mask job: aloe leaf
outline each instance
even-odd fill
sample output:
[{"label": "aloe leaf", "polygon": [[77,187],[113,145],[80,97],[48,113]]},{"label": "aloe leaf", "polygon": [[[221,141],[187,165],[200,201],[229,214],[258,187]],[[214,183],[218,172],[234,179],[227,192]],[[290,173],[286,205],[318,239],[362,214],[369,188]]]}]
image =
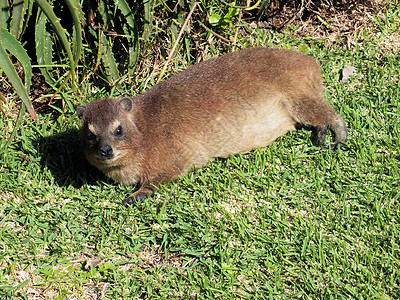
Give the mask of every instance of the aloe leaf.
[{"label": "aloe leaf", "polygon": [[26,8],[26,13],[25,11],[26,17],[24,21],[22,31],[20,34],[21,37],[24,33],[29,24],[29,20],[32,15],[32,11],[34,4],[33,0],[27,0],[28,4]]},{"label": "aloe leaf", "polygon": [[132,32],[136,31],[136,27],[132,12],[130,8],[125,0],[117,0],[116,3],[118,7],[121,11],[126,19],[126,20],[128,24],[132,30]]},{"label": "aloe leaf", "polygon": [[77,42],[73,45],[75,46],[74,61],[75,65],[77,65],[79,60],[81,56],[82,48],[82,28],[81,24],[85,24],[84,13],[81,5],[78,1],[74,0],[65,0],[66,3],[68,7],[73,20],[74,26],[74,30],[75,36],[74,41]]},{"label": "aloe leaf", "polygon": [[[47,67],[53,65],[52,59],[53,57],[52,51],[53,49],[53,42],[50,34],[47,29],[46,31],[47,17],[39,7],[38,10],[35,27],[36,56],[39,66],[41,72],[45,78],[46,82],[51,85],[55,85],[55,81],[51,74],[51,67]],[[40,65],[44,65],[46,67],[40,67]]]},{"label": "aloe leaf", "polygon": [[[106,75],[108,80],[111,84],[120,78],[117,64],[112,50],[112,44],[104,33],[105,32],[99,31],[99,57],[103,61],[105,70],[106,70]],[[111,19],[109,18],[110,12],[110,7],[106,1],[100,1],[98,7],[98,11],[102,19],[104,24],[108,24]]]},{"label": "aloe leaf", "polygon": [[54,28],[55,31],[63,46],[67,53],[68,58],[70,62],[70,71],[72,78],[72,84],[73,90],[75,85],[75,60],[73,56],[69,41],[66,34],[66,30],[61,26],[60,20],[55,14],[53,8],[47,1],[43,0],[35,0],[36,4],[41,8]]},{"label": "aloe leaf", "polygon": [[109,22],[108,9],[108,4],[107,2],[106,4],[104,0],[100,0],[98,4],[98,12],[100,15],[103,21],[103,24],[106,24],[106,29]]},{"label": "aloe leaf", "polygon": [[144,11],[144,23],[143,38],[144,42],[148,42],[147,41],[150,36],[152,27],[152,14],[153,8],[152,6],[154,1],[150,0],[145,0],[143,1]]},{"label": "aloe leaf", "polygon": [[115,60],[115,58],[112,51],[112,47],[106,37],[103,33],[101,33],[100,40],[101,53],[103,53],[102,58],[103,61],[105,65],[106,70],[110,73],[105,75],[107,75],[110,82],[112,83],[120,77],[119,74],[117,64]]},{"label": "aloe leaf", "polygon": [[[0,36],[0,67],[4,72],[18,95],[22,100],[28,111],[33,119],[35,120],[37,117],[29,97],[28,93],[30,86],[32,74],[30,59],[25,50],[19,42],[8,31],[1,27]],[[6,51],[6,49],[12,53],[21,63],[24,69],[25,79],[25,87],[20,78],[17,73],[17,72]]]},{"label": "aloe leaf", "polygon": [[128,26],[124,26],[125,34],[127,35],[129,46],[129,58],[128,73],[133,75],[135,66],[137,62],[138,57],[139,45],[138,34],[134,18],[133,19],[133,14],[129,6],[125,0],[119,0],[115,3],[121,11],[125,18]]},{"label": "aloe leaf", "polygon": [[17,39],[19,39],[24,23],[24,15],[29,5],[29,0],[23,0],[25,1],[18,0],[14,0],[12,6],[12,15],[10,25],[10,33]]},{"label": "aloe leaf", "polygon": [[8,0],[0,0],[0,28],[7,28],[7,23],[9,19],[10,15],[9,12],[10,8],[9,5]]},{"label": "aloe leaf", "polygon": [[26,51],[18,40],[11,34],[3,28],[0,33],[1,41],[4,47],[15,56],[22,65],[24,70],[25,80],[25,86],[27,91],[31,90],[30,89],[32,74],[32,68],[30,58]]}]

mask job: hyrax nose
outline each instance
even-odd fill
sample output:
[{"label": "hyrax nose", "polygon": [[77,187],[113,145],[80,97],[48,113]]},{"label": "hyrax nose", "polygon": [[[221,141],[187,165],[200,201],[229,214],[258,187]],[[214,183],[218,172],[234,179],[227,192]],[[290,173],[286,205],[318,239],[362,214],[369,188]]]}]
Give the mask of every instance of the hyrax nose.
[{"label": "hyrax nose", "polygon": [[111,146],[107,144],[108,145],[103,145],[100,149],[100,154],[105,157],[111,157],[113,153],[113,150]]}]

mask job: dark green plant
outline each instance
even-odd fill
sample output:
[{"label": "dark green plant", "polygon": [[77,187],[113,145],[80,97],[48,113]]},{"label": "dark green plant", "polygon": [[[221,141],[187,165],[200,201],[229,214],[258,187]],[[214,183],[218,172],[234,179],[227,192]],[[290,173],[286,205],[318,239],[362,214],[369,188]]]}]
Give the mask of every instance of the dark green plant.
[{"label": "dark green plant", "polygon": [[[114,85],[124,74],[133,75],[138,58],[139,46],[138,30],[134,15],[133,4],[129,5],[126,0],[110,1],[100,0],[95,3],[90,1],[88,7],[90,23],[88,33],[93,46],[97,51],[97,57],[93,57],[96,62],[95,70],[100,65],[104,67],[104,71],[108,84]],[[151,1],[146,1],[145,8],[148,12]]]},{"label": "dark green plant", "polygon": [[[26,50],[26,45],[22,38],[33,12],[33,5],[37,4],[37,16],[35,24],[36,32],[35,31],[36,52],[39,64],[42,65],[41,69],[49,83],[53,83],[48,73],[48,64],[52,64],[52,44],[49,31],[50,30],[56,34],[64,49],[67,54],[67,58],[69,62],[69,71],[67,78],[71,77],[73,89],[75,85],[75,72],[76,66],[81,55],[82,41],[82,36],[81,23],[83,19],[83,15],[80,3],[76,0],[64,0],[72,17],[74,29],[74,33],[73,49],[71,46],[71,40],[68,39],[66,30],[60,25],[60,20],[54,12],[53,6],[46,0],[26,0],[20,1],[16,0],[10,1],[4,0],[0,0],[0,71],[5,74],[11,85],[22,102],[16,125],[8,141],[10,142],[14,137],[23,117],[26,108],[34,120],[37,118],[36,114],[29,96],[32,77],[32,66],[31,59]],[[17,72],[18,64],[12,61],[11,56],[15,57],[22,67],[24,74],[24,83]],[[53,27],[46,27],[47,21]],[[8,143],[6,143],[4,148],[8,148]]]},{"label": "dark green plant", "polygon": [[[32,10],[31,5],[31,1],[27,1],[19,2],[15,1],[10,5],[8,0],[1,0],[0,3],[0,55],[0,70],[6,75],[17,94],[21,99],[31,115],[33,119],[36,119],[36,114],[33,109],[29,96],[29,91],[31,83],[32,68],[30,59],[26,51],[20,42],[19,38],[25,26],[23,26],[26,12],[28,12],[27,15],[26,20],[28,20]],[[17,71],[10,57],[10,53],[18,60],[22,67],[24,72],[24,84],[18,75]]]},{"label": "dark green plant", "polygon": [[[137,28],[134,18],[134,14],[126,0],[110,1],[101,0],[95,3],[91,0],[86,8],[89,16],[94,14],[99,16],[99,25],[90,24],[90,29],[86,26],[85,15],[80,0],[65,0],[61,2],[42,0],[0,0],[0,75],[4,74],[16,94],[23,102],[14,130],[9,140],[13,139],[22,120],[26,108],[35,121],[37,117],[29,95],[32,79],[32,61],[36,60],[39,69],[48,85],[58,92],[61,88],[66,87],[75,91],[79,81],[78,65],[82,57],[83,43],[83,33],[85,28],[87,40],[94,41],[94,46],[97,51],[86,49],[86,53],[93,54],[88,59],[104,66],[107,80],[111,84],[123,76],[119,67],[121,50],[114,47],[113,37],[117,35],[122,36],[124,40],[122,47],[128,55],[126,67],[129,75],[133,74],[137,60],[139,47]],[[34,45],[29,44],[33,41],[24,35],[29,24],[34,25]],[[34,49],[35,58],[30,57],[32,50],[28,53],[27,49]],[[17,71],[22,66],[23,73],[22,78]],[[85,66],[91,69],[94,64]],[[59,16],[63,13],[63,21]]]},{"label": "dark green plant", "polygon": [[[82,46],[82,24],[84,21],[84,16],[81,5],[77,0],[64,0],[66,6],[67,6],[73,22],[73,34],[72,43],[73,47],[71,47],[71,39],[69,39],[67,31],[60,23],[61,20],[56,15],[53,8],[49,2],[45,0],[34,0],[39,7],[37,12],[35,28],[36,56],[41,71],[49,84],[54,84],[55,81],[52,77],[49,69],[54,63],[52,58],[53,46],[51,35],[54,32],[57,36],[59,41],[62,45],[69,63],[69,71],[66,79],[72,78],[71,82],[73,90],[76,85],[75,70],[81,56]],[[48,21],[51,25],[52,31],[47,25]]]},{"label": "dark green plant", "polygon": [[[126,0],[112,1],[89,1],[86,7],[89,18],[90,24],[86,24],[85,15],[79,0],[67,0],[58,3],[54,1],[40,0],[27,0],[10,2],[6,0],[0,0],[1,18],[1,44],[0,55],[1,59],[0,66],[17,94],[23,101],[34,119],[35,114],[28,95],[31,83],[32,69],[31,59],[28,55],[26,50],[29,46],[22,36],[32,15],[35,19],[34,23],[35,33],[35,42],[34,46],[37,64],[47,83],[55,89],[63,86],[68,82],[74,91],[79,77],[77,70],[78,64],[82,56],[83,39],[82,34],[85,28],[87,40],[93,41],[94,49],[89,49],[92,53],[92,61],[101,62],[105,69],[109,83],[117,81],[122,75],[118,67],[121,49],[115,49],[113,38],[118,35],[124,39],[123,47],[128,56],[127,63],[128,74],[133,74],[137,60],[139,47],[137,26],[134,17],[134,13]],[[23,85],[16,71],[16,67],[11,60],[8,53],[12,54],[21,64],[24,70],[25,78]],[[58,15],[61,11],[66,11],[69,15],[62,21]],[[91,18],[93,15],[97,16],[96,22]],[[65,78],[61,84],[58,78]],[[36,9],[31,8],[36,4]],[[59,44],[63,48],[57,48]],[[150,6],[146,4],[147,10]],[[57,9],[53,5],[57,4]],[[67,70],[63,71],[67,65]],[[67,17],[71,18],[70,22]]]}]

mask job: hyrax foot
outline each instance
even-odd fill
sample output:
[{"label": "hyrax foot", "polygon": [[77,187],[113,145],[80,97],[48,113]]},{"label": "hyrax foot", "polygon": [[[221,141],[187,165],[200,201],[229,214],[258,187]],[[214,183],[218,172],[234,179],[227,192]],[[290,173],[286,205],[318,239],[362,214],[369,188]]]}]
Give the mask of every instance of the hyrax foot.
[{"label": "hyrax foot", "polygon": [[335,143],[331,143],[330,145],[330,149],[334,151],[337,151],[339,149],[343,150],[347,150],[348,148],[346,144],[342,142],[339,142]]},{"label": "hyrax foot", "polygon": [[140,201],[149,196],[153,194],[154,194],[154,189],[151,187],[143,187],[143,185],[140,189],[125,199],[123,201],[123,205],[127,207],[127,206],[131,205],[136,204],[136,202]]},{"label": "hyrax foot", "polygon": [[319,127],[315,127],[312,129],[311,140],[314,146],[316,146],[320,145],[325,141],[327,132],[327,126],[323,126]]},{"label": "hyrax foot", "polygon": [[124,206],[127,207],[136,203],[136,199],[134,197],[128,196],[130,197],[125,198],[122,203],[123,203]]},{"label": "hyrax foot", "polygon": [[150,194],[141,194],[134,196],[135,194],[135,193],[123,200],[123,205],[127,207],[127,206],[136,204],[137,201],[140,201],[148,196]]}]

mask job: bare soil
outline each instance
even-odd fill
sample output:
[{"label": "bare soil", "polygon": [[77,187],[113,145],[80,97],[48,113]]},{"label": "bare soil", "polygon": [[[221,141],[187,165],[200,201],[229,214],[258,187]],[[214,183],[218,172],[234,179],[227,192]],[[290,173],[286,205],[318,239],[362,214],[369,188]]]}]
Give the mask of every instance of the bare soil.
[{"label": "bare soil", "polygon": [[381,0],[345,0],[341,1],[329,0],[300,0],[290,1],[272,0],[267,8],[263,17],[264,22],[264,26],[269,26],[274,30],[280,31],[286,29],[290,26],[296,29],[291,33],[299,38],[306,37],[313,39],[324,40],[326,46],[330,46],[334,44],[343,43],[350,48],[361,30],[369,23],[373,16],[385,10],[387,3]]}]

